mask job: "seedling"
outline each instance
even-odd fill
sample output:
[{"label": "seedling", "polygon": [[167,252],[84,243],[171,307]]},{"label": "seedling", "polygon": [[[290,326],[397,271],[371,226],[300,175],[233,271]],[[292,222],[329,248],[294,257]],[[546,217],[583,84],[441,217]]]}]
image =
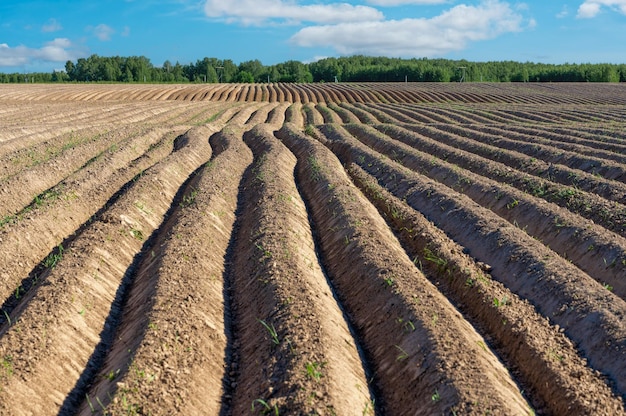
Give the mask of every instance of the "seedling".
[{"label": "seedling", "polygon": [[311,171],[311,178],[313,181],[317,181],[320,179],[320,175],[322,170],[322,167],[318,160],[315,157],[311,156],[308,159],[309,166]]},{"label": "seedling", "polygon": [[398,318],[397,321],[398,323],[403,325],[403,327],[406,332],[410,332],[415,331],[415,327],[411,320],[405,320],[402,318]]},{"label": "seedling", "polygon": [[508,301],[507,297],[503,297],[502,299],[495,298],[493,299],[493,303],[494,307],[499,308],[497,307],[504,306],[507,302]]},{"label": "seedling", "polygon": [[425,247],[424,250],[424,256],[425,260],[435,263],[440,271],[445,269],[447,265],[447,260],[444,258],[436,254],[427,247]]},{"label": "seedling", "polygon": [[130,233],[132,237],[140,241],[142,241],[144,238],[142,231],[138,229],[132,228],[131,227]]},{"label": "seedling", "polygon": [[118,369],[115,371],[111,370],[103,377],[107,379],[107,380],[112,381],[119,375],[120,371],[120,369]]},{"label": "seedling", "polygon": [[255,243],[255,246],[260,250],[263,252],[263,259],[260,261],[266,260],[272,257],[272,253],[261,245],[257,243]]},{"label": "seedling", "polygon": [[268,324],[263,320],[259,320],[260,323],[266,328],[270,335],[272,341],[275,345],[279,345],[280,341],[276,330],[273,324]]},{"label": "seedling", "polygon": [[96,396],[96,400],[100,406],[103,411],[106,410],[106,406],[104,406],[104,405],[100,399],[100,398]]},{"label": "seedling", "polygon": [[308,377],[318,382],[319,382],[322,375],[320,369],[326,364],[324,363],[310,362],[312,363],[307,363],[305,367],[306,369],[306,373],[307,377]]},{"label": "seedling", "polygon": [[263,407],[262,412],[263,414],[267,414],[273,412],[275,416],[279,416],[279,411],[277,405],[275,404],[271,407],[265,400],[258,398],[260,399],[255,399],[252,403],[252,411],[256,410],[255,409],[255,403],[259,404]]},{"label": "seedling", "polygon": [[14,371],[13,366],[13,360],[11,356],[7,354],[0,362],[0,366],[2,367],[4,374],[4,376],[8,377],[12,376]]},{"label": "seedling", "polygon": [[96,412],[96,411],[90,399],[88,394],[85,395],[91,412],[92,414]]},{"label": "seedling", "polygon": [[441,398],[441,397],[437,389],[436,389],[434,393],[431,396],[431,400],[434,402],[438,402]]},{"label": "seedling", "polygon": [[180,204],[181,207],[187,207],[193,204],[199,192],[197,189],[192,189],[192,191],[188,194],[183,196],[182,201]]},{"label": "seedling", "polygon": [[26,292],[22,286],[20,286],[15,289],[15,299],[18,300],[19,300],[22,294]]},{"label": "seedling", "polygon": [[43,265],[46,268],[51,269],[55,267],[61,259],[62,259],[64,250],[63,246],[60,243],[57,248],[58,248],[57,253],[52,253],[44,260]]},{"label": "seedling", "polygon": [[401,353],[397,356],[396,361],[402,361],[408,358],[409,356],[408,352],[406,351],[401,347],[397,345],[394,345],[396,349]]},{"label": "seedling", "polygon": [[374,411],[375,404],[375,400],[373,398],[371,401],[367,401],[365,405],[364,409],[362,413],[363,416],[370,414]]},{"label": "seedling", "polygon": [[506,207],[510,210],[519,205],[519,201],[516,199],[512,199],[511,202],[507,203]]},{"label": "seedling", "polygon": [[4,316],[5,314],[6,321],[7,321],[9,326],[11,326],[12,325],[10,317],[8,313],[4,310],[3,309]]}]

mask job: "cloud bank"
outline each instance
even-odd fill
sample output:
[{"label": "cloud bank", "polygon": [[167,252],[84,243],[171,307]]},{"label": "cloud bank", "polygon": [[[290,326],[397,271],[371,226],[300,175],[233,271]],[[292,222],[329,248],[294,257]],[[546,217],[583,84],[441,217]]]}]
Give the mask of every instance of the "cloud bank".
[{"label": "cloud bank", "polygon": [[258,25],[282,23],[309,24],[292,35],[288,42],[298,47],[329,47],[341,54],[362,54],[410,57],[439,56],[466,48],[469,43],[495,38],[506,33],[518,32],[535,25],[534,19],[525,19],[522,14],[526,9],[523,3],[514,5],[498,0],[484,0],[475,5],[460,4],[449,9],[436,16],[428,18],[413,17],[399,20],[387,20],[381,10],[368,5],[382,7],[443,4],[451,0],[366,0],[367,5],[354,5],[343,3],[317,4],[306,4],[302,1],[290,0],[206,0],[204,11],[208,17],[245,25]]}]

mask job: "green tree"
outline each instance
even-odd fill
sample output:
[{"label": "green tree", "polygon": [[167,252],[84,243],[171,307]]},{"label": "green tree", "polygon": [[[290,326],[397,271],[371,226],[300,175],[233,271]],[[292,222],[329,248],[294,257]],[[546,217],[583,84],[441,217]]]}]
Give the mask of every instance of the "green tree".
[{"label": "green tree", "polygon": [[236,76],[235,78],[235,82],[242,83],[253,83],[255,82],[254,78],[252,74],[246,71],[239,71]]}]

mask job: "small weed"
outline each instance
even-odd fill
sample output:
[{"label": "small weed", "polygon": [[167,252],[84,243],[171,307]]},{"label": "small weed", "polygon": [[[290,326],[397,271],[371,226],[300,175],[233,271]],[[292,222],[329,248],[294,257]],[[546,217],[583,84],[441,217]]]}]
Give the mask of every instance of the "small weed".
[{"label": "small weed", "polygon": [[576,196],[578,193],[577,189],[571,188],[564,188],[566,189],[562,189],[555,193],[555,195],[557,198],[569,200],[572,197]]},{"label": "small weed", "polygon": [[384,278],[384,283],[385,281],[386,285],[390,287],[393,286],[394,282],[393,276],[389,276]]},{"label": "small weed", "polygon": [[367,401],[363,410],[362,415],[363,416],[370,414],[374,411],[375,406],[375,402],[373,398],[371,401]]},{"label": "small weed", "polygon": [[8,377],[12,376],[14,372],[12,356],[8,355],[6,355],[0,362],[0,366],[2,369],[4,374],[0,374],[0,376]]},{"label": "small weed", "polygon": [[19,300],[24,292],[25,294],[25,289],[21,286],[20,286],[16,288],[15,291],[14,295],[16,300]]},{"label": "small weed", "polygon": [[63,247],[60,243],[57,248],[57,252],[56,253],[52,253],[44,260],[43,265],[46,268],[51,269],[55,267],[62,258],[63,257],[64,249]]},{"label": "small weed", "polygon": [[509,210],[514,208],[519,205],[519,201],[516,199],[512,199],[511,202],[507,203],[506,207],[507,207]]},{"label": "small weed", "polygon": [[142,241],[144,238],[142,231],[138,229],[132,228],[131,227],[130,233],[132,237],[140,241]]},{"label": "small weed", "polygon": [[9,315],[4,309],[3,312],[5,316],[6,322],[8,322],[9,328],[12,324],[12,323]]},{"label": "small weed", "polygon": [[260,250],[263,252],[263,258],[261,261],[267,260],[268,259],[272,257],[272,252],[266,249],[261,245],[257,243],[255,243],[255,246]]},{"label": "small weed", "polygon": [[263,320],[259,320],[259,321],[267,330],[270,335],[272,343],[276,345],[279,345],[280,341],[276,330],[273,324],[268,324]]},{"label": "small weed", "polygon": [[279,416],[279,411],[277,405],[275,404],[271,407],[265,400],[258,398],[260,399],[255,399],[252,403],[252,411],[256,410],[255,409],[255,403],[259,403],[262,407],[262,414],[267,414],[272,413],[276,416]]},{"label": "small weed", "polygon": [[304,131],[306,135],[311,137],[315,138],[315,133],[314,126],[311,124],[307,124]]},{"label": "small weed", "polygon": [[554,223],[557,228],[560,228],[568,226],[566,222],[561,220],[559,217],[555,217],[554,219]]},{"label": "small weed", "polygon": [[507,302],[508,301],[507,297],[503,297],[502,299],[495,298],[493,299],[493,303],[494,307],[499,308],[497,307],[504,306]]},{"label": "small weed", "polygon": [[143,202],[139,201],[135,201],[134,206],[140,210],[142,212],[147,215],[151,215],[152,213],[152,211],[147,208]]},{"label": "small weed", "polygon": [[415,331],[415,326],[412,322],[411,320],[406,320],[402,318],[398,318],[397,321],[399,324],[403,325],[403,327],[406,332],[410,332]]},{"label": "small weed", "polygon": [[320,370],[324,367],[326,363],[324,361],[323,363],[311,362],[312,363],[307,363],[305,367],[306,369],[306,373],[307,377],[316,381],[319,382],[321,377],[322,377],[322,373]]},{"label": "small weed", "polygon": [[408,352],[398,345],[394,345],[394,347],[401,353],[397,356],[396,361],[402,361],[408,358],[409,356]]},{"label": "small weed", "polygon": [[199,192],[197,189],[191,189],[193,190],[189,193],[183,196],[182,200],[180,204],[181,207],[187,207],[193,204]]},{"label": "small weed", "polygon": [[10,223],[14,223],[15,222],[17,218],[13,215],[8,215],[1,219],[0,220],[0,228],[1,228]]},{"label": "small weed", "polygon": [[308,159],[309,166],[311,171],[311,178],[313,181],[317,181],[321,178],[322,166],[319,162],[315,157],[310,156]]},{"label": "small weed", "polygon": [[105,407],[104,405],[100,399],[100,398],[96,396],[96,400],[97,402],[100,406],[103,411],[107,410],[106,409],[106,405]]},{"label": "small weed", "polygon": [[563,355],[556,353],[558,352],[554,349],[551,349],[549,352],[550,357],[554,360],[557,361],[563,361],[565,357]]},{"label": "small weed", "polygon": [[424,251],[424,256],[425,260],[435,263],[440,271],[445,269],[447,265],[447,260],[439,256],[427,247],[425,247],[423,251]]},{"label": "small weed", "polygon": [[613,287],[607,283],[604,283],[603,286],[606,290],[611,291],[613,291]]},{"label": "small weed", "polygon": [[441,397],[437,389],[436,389],[434,393],[431,396],[431,400],[434,402],[438,402],[441,398]]},{"label": "small weed", "polygon": [[120,372],[120,368],[115,371],[112,370],[103,376],[103,377],[110,381],[111,381],[115,380],[118,376]]},{"label": "small weed", "polygon": [[91,412],[92,414],[96,412],[96,411],[90,399],[88,394],[85,395]]}]

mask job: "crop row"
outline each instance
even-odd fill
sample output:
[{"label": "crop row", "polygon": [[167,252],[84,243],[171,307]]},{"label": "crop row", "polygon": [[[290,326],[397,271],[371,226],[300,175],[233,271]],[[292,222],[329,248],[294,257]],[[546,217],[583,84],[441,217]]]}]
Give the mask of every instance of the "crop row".
[{"label": "crop row", "polygon": [[[423,83],[330,83],[309,84],[269,83],[265,84],[233,84],[153,85],[108,85],[88,84],[79,86],[73,85],[35,85],[26,87],[6,85],[0,89],[0,100],[19,103],[24,101],[63,102],[98,101],[112,102],[183,101],[258,102],[340,103],[379,103],[383,104],[410,103],[448,104],[459,103],[466,105],[513,104],[517,106],[554,105],[592,106],[600,104],[613,106],[625,104],[621,85],[575,84],[565,83],[553,84],[548,88],[541,84],[500,84],[478,83],[459,84]],[[516,108],[497,110],[498,117],[516,118],[541,121],[589,120],[588,109],[573,109],[559,112],[555,115],[546,114],[531,107],[519,114]],[[608,118],[617,116],[609,114]]]},{"label": "crop row", "polygon": [[[262,99],[272,86],[87,86],[54,86],[68,91],[55,97],[2,91],[0,117],[10,128],[0,143],[2,210],[0,249],[2,310],[0,320],[0,414],[239,414],[243,413],[372,414],[494,413],[507,414],[624,414],[626,355],[625,297],[626,247],[622,137],[618,94],[584,94],[586,85],[559,86],[541,96],[539,86],[458,85],[441,92],[440,86],[283,85],[283,99]],[[508,96],[506,104],[495,107],[487,103]],[[31,111],[37,121],[30,124],[22,113]],[[143,114],[133,101],[150,103]],[[545,114],[526,104],[545,104]]]}]

